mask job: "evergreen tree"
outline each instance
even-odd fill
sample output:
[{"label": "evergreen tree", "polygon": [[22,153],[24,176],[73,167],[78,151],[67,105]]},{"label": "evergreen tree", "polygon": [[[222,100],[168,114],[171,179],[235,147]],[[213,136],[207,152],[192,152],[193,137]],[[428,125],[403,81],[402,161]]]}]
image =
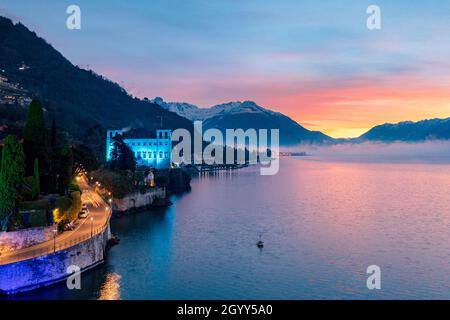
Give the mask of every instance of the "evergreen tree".
[{"label": "evergreen tree", "polygon": [[72,179],[73,169],[73,154],[70,146],[66,144],[61,149],[59,156],[58,175],[59,173],[58,184],[58,191],[61,195],[65,194]]},{"label": "evergreen tree", "polygon": [[37,100],[33,100],[30,105],[28,111],[26,123],[24,131],[24,146],[26,166],[25,165],[26,175],[32,175],[34,168],[34,160],[38,158],[41,168],[41,172],[44,173],[48,172],[48,167],[49,161],[48,156],[49,152],[48,145],[48,136],[45,122],[44,113],[41,103]]},{"label": "evergreen tree", "polygon": [[40,192],[40,184],[39,167],[39,163],[37,158],[36,157],[34,164],[34,170],[32,184],[32,199],[34,200],[38,199]]},{"label": "evergreen tree", "polygon": [[92,150],[84,144],[82,144],[77,146],[72,149],[73,153],[74,161],[74,167],[75,171],[74,174],[76,174],[80,173],[81,164],[86,170],[91,171],[97,170],[99,168],[99,164],[98,160]]},{"label": "evergreen tree", "polygon": [[114,140],[113,147],[111,154],[111,158],[110,165],[111,169],[116,170],[129,170],[134,171],[136,168],[136,159],[134,153],[128,145],[124,141],[122,135],[117,135],[112,139]]},{"label": "evergreen tree", "polygon": [[121,157],[119,157],[119,161],[120,167],[118,167],[122,170],[128,170],[135,171],[136,167],[136,159],[134,153],[129,146],[124,143],[122,146]]},{"label": "evergreen tree", "polygon": [[53,119],[50,134],[50,170],[51,188],[50,192],[56,192],[58,188],[57,183],[58,160],[59,152],[57,136],[57,127],[55,119]]},{"label": "evergreen tree", "polygon": [[50,144],[51,148],[53,148],[57,147],[57,131],[56,120],[54,119],[53,118],[52,122],[50,134]]},{"label": "evergreen tree", "polygon": [[82,138],[83,143],[93,152],[96,158],[102,161],[106,158],[106,140],[102,137],[106,137],[106,130],[99,125],[97,125],[87,129],[85,133]]},{"label": "evergreen tree", "polygon": [[16,137],[10,135],[5,138],[1,161],[0,182],[0,216],[1,230],[6,230],[9,217],[13,214],[19,189],[23,178],[24,170],[24,154],[22,146]]}]

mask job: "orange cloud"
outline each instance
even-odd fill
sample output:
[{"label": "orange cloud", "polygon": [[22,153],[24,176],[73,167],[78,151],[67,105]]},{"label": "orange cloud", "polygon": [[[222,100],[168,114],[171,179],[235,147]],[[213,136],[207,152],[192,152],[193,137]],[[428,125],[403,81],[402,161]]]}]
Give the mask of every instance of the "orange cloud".
[{"label": "orange cloud", "polygon": [[279,110],[285,113],[308,128],[321,131],[333,137],[356,137],[362,134],[374,126],[388,122],[394,123],[407,120],[416,121],[431,118],[443,118],[450,117],[450,90],[442,86],[432,86],[417,82],[413,85],[407,85],[411,79],[404,78],[403,84],[399,78],[397,83],[389,82],[385,84],[375,85],[364,83],[346,87],[313,89],[273,99],[268,99],[267,103],[279,106]]}]

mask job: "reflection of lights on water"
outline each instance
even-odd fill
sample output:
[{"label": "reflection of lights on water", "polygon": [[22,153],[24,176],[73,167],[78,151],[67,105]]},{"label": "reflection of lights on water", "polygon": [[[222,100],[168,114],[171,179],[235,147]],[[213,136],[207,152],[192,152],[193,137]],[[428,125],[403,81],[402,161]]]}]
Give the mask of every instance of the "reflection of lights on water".
[{"label": "reflection of lights on water", "polygon": [[100,292],[98,300],[119,300],[121,299],[120,294],[120,281],[121,277],[119,274],[115,273],[108,273],[107,275],[106,273],[105,281],[102,286],[100,290]]}]

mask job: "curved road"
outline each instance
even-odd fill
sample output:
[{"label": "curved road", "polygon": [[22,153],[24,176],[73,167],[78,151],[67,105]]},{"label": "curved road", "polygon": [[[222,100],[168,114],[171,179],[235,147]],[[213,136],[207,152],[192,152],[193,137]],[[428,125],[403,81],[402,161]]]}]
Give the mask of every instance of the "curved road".
[{"label": "curved road", "polygon": [[26,248],[6,253],[0,255],[0,265],[8,264],[37,257],[43,255],[53,253],[54,249],[54,245],[56,242],[56,251],[59,251],[83,241],[87,240],[91,236],[91,232],[94,231],[94,234],[106,225],[111,215],[111,208],[88,184],[85,177],[83,176],[78,183],[83,192],[82,197],[82,202],[87,204],[90,212],[87,219],[78,219],[76,229],[64,232],[56,236],[55,242],[52,240],[48,241]]}]

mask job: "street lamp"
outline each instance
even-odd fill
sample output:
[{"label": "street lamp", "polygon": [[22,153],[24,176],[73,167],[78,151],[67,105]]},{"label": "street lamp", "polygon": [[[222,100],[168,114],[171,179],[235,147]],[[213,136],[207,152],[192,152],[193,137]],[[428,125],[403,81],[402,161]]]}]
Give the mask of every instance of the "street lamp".
[{"label": "street lamp", "polygon": [[54,247],[53,245],[54,249],[53,247],[54,251],[54,255],[56,252],[56,239],[57,231],[58,231],[56,227],[55,228],[53,231],[54,237],[53,236],[54,242]]},{"label": "street lamp", "polygon": [[91,224],[91,239],[93,236],[93,222],[94,218],[92,217],[90,218]]}]

